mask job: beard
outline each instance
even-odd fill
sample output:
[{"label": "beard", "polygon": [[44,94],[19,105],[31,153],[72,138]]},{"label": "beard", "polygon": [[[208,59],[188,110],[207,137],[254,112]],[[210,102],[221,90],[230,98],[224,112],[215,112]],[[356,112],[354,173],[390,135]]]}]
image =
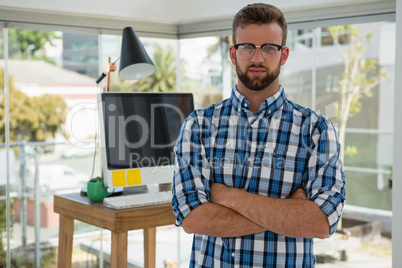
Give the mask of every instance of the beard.
[{"label": "beard", "polygon": [[[240,67],[236,61],[236,70],[238,77],[238,78],[244,85],[246,87],[251,90],[256,91],[260,91],[268,87],[276,80],[280,73],[281,64],[280,60],[277,68],[272,71],[265,67],[260,65],[256,65],[254,64],[246,68],[245,72],[242,71]],[[248,74],[249,69],[254,67],[263,68],[267,69],[267,73],[264,75],[256,77]]]}]

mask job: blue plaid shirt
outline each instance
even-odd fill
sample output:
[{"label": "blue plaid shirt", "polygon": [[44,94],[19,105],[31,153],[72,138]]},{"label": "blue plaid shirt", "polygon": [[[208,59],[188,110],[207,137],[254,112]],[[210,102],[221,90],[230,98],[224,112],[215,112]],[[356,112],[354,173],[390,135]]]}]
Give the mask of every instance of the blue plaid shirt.
[{"label": "blue plaid shirt", "polygon": [[[175,170],[172,205],[177,218],[176,226],[181,226],[182,221],[192,210],[205,203],[210,202],[210,188],[212,183],[216,182],[260,195],[278,198],[288,198],[296,188],[301,187],[306,190],[308,199],[316,203],[327,216],[330,227],[330,235],[334,232],[343,209],[345,194],[345,180],[340,159],[340,148],[334,127],[330,121],[321,115],[300,106],[286,99],[283,88],[262,103],[258,112],[254,115],[249,109],[249,103],[237,90],[235,85],[230,98],[203,110],[195,110],[184,123],[175,148]],[[313,238],[294,238],[282,236],[266,230],[266,232],[240,237],[230,238],[212,237],[200,234],[194,234],[190,267],[314,267]]]}]

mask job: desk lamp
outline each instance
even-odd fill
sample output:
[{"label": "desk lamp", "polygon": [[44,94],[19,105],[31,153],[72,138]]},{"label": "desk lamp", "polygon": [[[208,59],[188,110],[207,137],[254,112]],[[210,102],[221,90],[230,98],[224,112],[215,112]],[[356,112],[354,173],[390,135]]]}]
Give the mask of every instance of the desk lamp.
[{"label": "desk lamp", "polygon": [[[138,36],[132,27],[124,27],[122,34],[122,41],[120,57],[116,61],[112,62],[110,56],[108,59],[108,63],[105,73],[104,71],[96,81],[97,85],[101,82],[103,78],[107,76],[107,83],[105,92],[108,92],[110,83],[110,72],[114,72],[116,69],[115,63],[120,59],[119,77],[124,80],[137,80],[148,76],[152,74],[156,69],[152,61],[146,51]],[[103,170],[102,172],[102,179],[103,177]]]},{"label": "desk lamp", "polygon": [[137,80],[148,76],[152,74],[156,69],[152,61],[148,55],[145,49],[138,36],[132,27],[126,27],[123,29],[122,38],[121,53],[119,58],[115,61],[111,62],[110,56],[108,60],[107,70],[101,74],[101,76],[95,81],[98,85],[102,79],[107,76],[106,92],[110,91],[109,90],[110,80],[110,72],[114,72],[116,69],[115,63],[120,59],[119,77],[124,80]]}]

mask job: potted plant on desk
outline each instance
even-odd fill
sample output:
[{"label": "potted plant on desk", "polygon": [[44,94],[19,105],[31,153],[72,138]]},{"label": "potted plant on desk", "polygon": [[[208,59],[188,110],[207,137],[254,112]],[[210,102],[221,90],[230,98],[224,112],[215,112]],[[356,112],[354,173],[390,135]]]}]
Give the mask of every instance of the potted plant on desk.
[{"label": "potted plant on desk", "polygon": [[89,180],[87,184],[87,194],[89,198],[92,202],[102,202],[105,197],[108,196],[107,188],[104,185],[104,183],[103,178],[99,177],[97,177]]}]

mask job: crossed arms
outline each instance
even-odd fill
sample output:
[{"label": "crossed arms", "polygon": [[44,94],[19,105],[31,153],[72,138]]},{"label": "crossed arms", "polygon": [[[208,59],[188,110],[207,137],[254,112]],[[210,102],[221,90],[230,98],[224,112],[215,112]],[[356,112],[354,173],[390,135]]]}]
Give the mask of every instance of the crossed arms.
[{"label": "crossed arms", "polygon": [[287,199],[272,198],[251,193],[235,188],[230,188],[222,184],[217,183],[213,183],[211,187],[211,202],[200,205],[189,213],[184,219],[182,223],[183,229],[188,233],[197,233],[217,237],[237,237],[261,232],[269,230],[280,235],[291,237],[318,238],[324,239],[328,237],[330,228],[327,217],[321,209],[314,202],[307,200],[304,190],[298,189]]},{"label": "crossed arms", "polygon": [[[286,199],[270,197],[251,193],[238,187],[228,187],[213,180],[210,176],[213,176],[203,142],[205,138],[200,135],[201,131],[198,122],[194,120],[189,120],[178,141],[176,154],[177,166],[175,177],[175,187],[176,197],[174,201],[174,209],[177,216],[177,225],[181,224],[184,230],[189,233],[195,233],[218,237],[238,237],[266,231],[270,231],[283,236],[298,238],[326,238],[335,231],[342,210],[345,197],[345,180],[340,159],[340,148],[333,125],[327,122],[325,118],[314,118],[307,122],[315,122],[308,131],[312,134],[308,141],[308,146],[302,146],[302,150],[309,149],[305,153],[306,158],[296,159],[295,161],[307,162],[303,174],[308,179],[305,183],[309,198],[303,189],[296,190]],[[209,191],[209,201],[205,192]],[[208,124],[202,128],[205,132]]]}]

